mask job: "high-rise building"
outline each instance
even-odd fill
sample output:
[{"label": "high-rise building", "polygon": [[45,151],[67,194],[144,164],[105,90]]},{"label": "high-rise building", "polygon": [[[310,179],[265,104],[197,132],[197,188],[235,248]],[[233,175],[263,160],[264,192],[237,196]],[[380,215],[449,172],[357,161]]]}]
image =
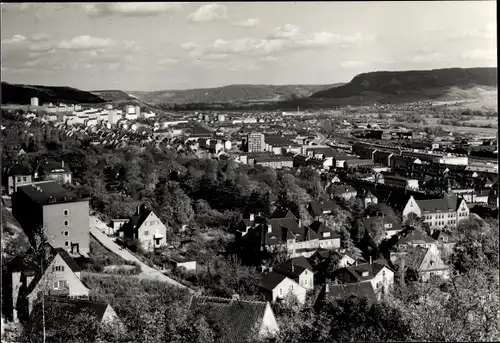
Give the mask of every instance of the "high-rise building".
[{"label": "high-rise building", "polygon": [[31,106],[39,106],[39,99],[37,97],[33,97],[32,99],[31,97]]},{"label": "high-rise building", "polygon": [[248,151],[249,152],[261,152],[265,150],[265,138],[264,134],[260,133],[249,133],[247,137]]}]

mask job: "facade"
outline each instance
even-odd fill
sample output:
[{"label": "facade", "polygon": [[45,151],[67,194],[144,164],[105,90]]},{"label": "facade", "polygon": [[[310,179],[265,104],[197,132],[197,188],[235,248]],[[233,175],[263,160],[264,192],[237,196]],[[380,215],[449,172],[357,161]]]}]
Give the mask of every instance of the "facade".
[{"label": "facade", "polygon": [[378,202],[378,198],[369,191],[365,190],[365,191],[358,193],[357,194],[356,198],[360,200],[363,209],[367,208],[370,204],[377,204]]},{"label": "facade", "polygon": [[46,181],[18,187],[18,191],[12,196],[13,214],[20,224],[26,234],[30,239],[34,237],[36,230],[41,227],[47,238],[49,244],[56,248],[62,248],[72,254],[80,254],[86,256],[89,252],[89,203],[88,199],[80,199],[73,193],[65,189],[55,181]]},{"label": "facade", "polygon": [[445,154],[437,153],[429,151],[422,151],[415,149],[413,150],[406,150],[402,151],[401,156],[406,157],[417,159],[424,161],[431,162],[439,164],[456,165],[463,165],[468,166],[468,157],[461,155]]},{"label": "facade", "polygon": [[247,144],[248,146],[247,151],[250,152],[261,152],[265,151],[266,144],[265,143],[265,135],[262,133],[249,133],[247,137]]},{"label": "facade", "polygon": [[127,223],[123,225],[120,231],[123,232],[123,236],[133,239],[137,239],[141,244],[142,248],[148,251],[152,251],[155,249],[166,245],[166,237],[167,231],[166,227],[156,215],[154,212],[143,207],[138,207],[135,214]]},{"label": "facade", "polygon": [[67,183],[71,183],[72,179],[72,173],[68,165],[64,161],[60,162],[44,160],[37,165],[34,176],[35,180],[44,180],[46,181],[51,180],[55,180],[62,184]]},{"label": "facade", "polygon": [[411,190],[418,190],[419,188],[419,184],[418,180],[414,179],[409,179],[398,175],[385,173],[382,173],[379,182],[387,185],[390,186],[403,188]]},{"label": "facade", "polygon": [[238,295],[234,295],[232,299],[209,297],[201,297],[193,296],[189,308],[190,313],[201,313],[226,326],[225,335],[221,340],[225,342],[233,342],[253,340],[256,337],[260,339],[267,336],[271,336],[279,332],[279,327],[272,309],[269,302],[240,300]]},{"label": "facade", "polygon": [[282,301],[289,296],[295,296],[300,304],[304,304],[306,300],[306,294],[307,290],[292,279],[282,274],[275,273],[273,270],[263,277],[259,285],[265,297],[266,301],[274,302],[278,301]]},{"label": "facade", "polygon": [[407,270],[407,276],[414,279],[422,281],[428,281],[433,276],[438,276],[446,280],[450,278],[450,269],[442,260],[438,251],[428,248],[418,246],[411,250],[397,254],[391,254],[391,260],[394,265],[403,265]]},{"label": "facade", "polygon": [[420,200],[416,200],[411,196],[406,205],[403,211],[403,220],[406,220],[411,212],[419,217],[421,217],[432,229],[441,229],[445,227],[455,228],[460,222],[468,219],[469,213],[469,209],[465,200],[456,196],[456,195],[447,193],[440,199]]},{"label": "facade", "polygon": [[39,106],[39,99],[36,97],[32,97],[30,100],[31,107],[32,106]]},{"label": "facade", "polygon": [[8,304],[9,314],[14,322],[22,321],[28,318],[32,311],[34,304],[40,291],[47,295],[80,298],[88,298],[90,290],[81,282],[81,269],[71,257],[64,249],[60,248],[55,249],[48,244],[43,248],[46,252],[46,264],[42,270],[39,265],[34,262],[34,256],[31,250],[24,256],[19,256],[10,261],[8,265],[9,277],[6,287],[7,293],[10,293],[8,299],[12,303]]},{"label": "facade", "polygon": [[306,289],[314,289],[314,274],[313,269],[308,260],[302,256],[292,258],[284,262],[273,267],[272,271],[278,274],[284,275],[290,278]]},{"label": "facade", "polygon": [[7,193],[10,195],[16,191],[17,191],[17,187],[24,185],[31,184],[32,182],[32,177],[30,168],[26,166],[16,163],[7,169],[6,175],[7,179]]},{"label": "facade", "polygon": [[254,164],[256,165],[260,165],[273,168],[276,169],[280,169],[284,167],[291,168],[293,168],[293,157],[289,156],[277,155],[270,155],[272,156],[267,156],[259,157],[255,158]]}]

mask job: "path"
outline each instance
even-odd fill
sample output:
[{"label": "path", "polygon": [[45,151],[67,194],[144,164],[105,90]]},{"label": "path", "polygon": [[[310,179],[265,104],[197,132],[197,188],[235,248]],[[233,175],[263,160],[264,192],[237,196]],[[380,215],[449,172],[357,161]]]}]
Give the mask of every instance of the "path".
[{"label": "path", "polygon": [[101,231],[106,229],[106,224],[96,217],[94,216],[89,216],[90,225],[89,229],[91,235],[105,247],[112,252],[128,261],[135,261],[141,266],[142,272],[136,277],[155,280],[168,283],[172,285],[192,291],[191,289],[184,285],[183,285],[159,271],[147,265],[140,260],[126,249],[122,248],[109,237]]}]

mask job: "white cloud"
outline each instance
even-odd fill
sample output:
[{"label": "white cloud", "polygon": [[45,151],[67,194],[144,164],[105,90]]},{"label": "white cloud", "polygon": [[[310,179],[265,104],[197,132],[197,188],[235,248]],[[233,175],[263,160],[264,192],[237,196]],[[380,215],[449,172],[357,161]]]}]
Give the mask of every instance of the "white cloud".
[{"label": "white cloud", "polygon": [[495,39],[496,37],[496,24],[494,23],[489,23],[484,27],[480,29],[468,31],[464,31],[456,33],[451,33],[451,38],[456,39]]},{"label": "white cloud", "polygon": [[258,61],[269,63],[274,62],[279,60],[279,58],[275,56],[270,55],[268,56],[259,57]]},{"label": "white cloud", "polygon": [[73,38],[69,40],[65,40],[59,43],[57,47],[64,50],[83,50],[102,49],[111,47],[115,43],[110,39],[108,39],[93,37],[86,35],[82,35]]},{"label": "white cloud", "polygon": [[497,53],[495,49],[486,50],[476,49],[474,50],[468,51],[464,53],[463,52],[462,58],[466,60],[477,61],[493,61],[497,59]]},{"label": "white cloud", "polygon": [[54,50],[54,44],[50,42],[42,42],[40,43],[34,43],[30,45],[28,49],[32,52],[39,52],[39,53],[43,52],[47,52],[53,50]]},{"label": "white cloud", "polygon": [[366,63],[361,61],[345,61],[340,64],[342,68],[357,68],[362,67],[366,65]]},{"label": "white cloud", "polygon": [[432,53],[424,54],[413,56],[410,60],[410,62],[417,63],[426,63],[433,62],[442,61],[445,59],[445,55],[441,53],[437,52]]},{"label": "white cloud", "polygon": [[1,44],[12,44],[21,43],[27,41],[27,37],[24,36],[19,34],[17,34],[12,37],[13,38],[6,39],[1,41]]},{"label": "white cloud", "polygon": [[298,26],[291,24],[286,24],[284,25],[276,28],[269,38],[274,39],[289,39],[298,35],[299,31],[299,30]]},{"label": "white cloud", "polygon": [[181,43],[181,48],[185,50],[193,50],[198,48],[198,45],[196,43],[192,42],[187,42],[182,44]]},{"label": "white cloud", "polygon": [[257,18],[249,18],[244,20],[238,21],[233,23],[234,26],[248,28],[257,26],[260,22],[261,21]]},{"label": "white cloud", "polygon": [[40,33],[36,34],[29,39],[34,42],[46,41],[50,38],[48,34],[41,32],[43,33]]},{"label": "white cloud", "polygon": [[227,18],[227,8],[226,6],[213,3],[214,4],[207,4],[202,6],[196,11],[192,13],[188,16],[188,19],[193,22],[205,22],[218,20],[222,20]]},{"label": "white cloud", "polygon": [[182,3],[157,3],[153,2],[149,3],[111,3],[89,4],[84,4],[83,7],[87,15],[91,17],[121,16],[125,17],[150,16],[156,16],[165,13],[177,11],[181,9],[183,5]]}]

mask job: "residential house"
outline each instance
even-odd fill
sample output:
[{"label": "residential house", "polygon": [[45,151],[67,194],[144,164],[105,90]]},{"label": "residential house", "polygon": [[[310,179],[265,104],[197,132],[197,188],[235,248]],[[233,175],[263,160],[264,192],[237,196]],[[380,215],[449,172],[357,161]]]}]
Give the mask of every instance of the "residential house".
[{"label": "residential house", "polygon": [[377,293],[373,286],[372,282],[367,281],[356,283],[350,283],[344,284],[333,281],[325,284],[321,289],[313,306],[316,311],[320,311],[326,301],[345,299],[354,296],[367,299],[368,303],[372,304],[378,301]]},{"label": "residential house", "polygon": [[35,170],[34,176],[35,180],[56,180],[63,184],[72,182],[72,173],[68,165],[63,161],[59,162],[53,161],[44,160],[40,161]]},{"label": "residential house", "polygon": [[383,239],[389,239],[395,235],[402,231],[401,225],[395,217],[382,215],[378,216],[368,216],[365,218],[363,218],[363,223],[365,227],[369,227],[373,225],[383,225],[384,234]]},{"label": "residential house", "polygon": [[338,209],[338,206],[335,201],[324,201],[318,202],[314,201],[309,203],[308,210],[312,217],[315,219],[323,215],[327,215],[332,214]]},{"label": "residential house", "polygon": [[10,195],[16,191],[18,186],[29,184],[32,182],[32,176],[31,169],[27,166],[23,165],[19,163],[15,163],[15,164],[8,168],[5,174],[7,181],[7,193]]},{"label": "residential house", "polygon": [[279,327],[272,309],[269,302],[240,300],[238,295],[234,295],[232,299],[209,297],[203,297],[193,296],[189,308],[190,312],[196,314],[202,314],[206,317],[216,321],[226,328],[224,337],[220,341],[231,342],[235,342],[262,338],[268,336],[273,335],[279,332]]},{"label": "residential house", "polygon": [[141,243],[141,247],[147,251],[152,251],[155,249],[166,245],[166,239],[167,231],[166,227],[156,215],[153,211],[143,206],[138,206],[135,214],[134,214],[127,223],[125,223],[119,231],[120,235],[127,238],[136,239]]},{"label": "residential house", "polygon": [[437,241],[425,233],[418,229],[415,229],[408,232],[401,237],[394,246],[400,251],[404,251],[412,247],[416,247],[418,246],[430,249],[434,252],[438,250],[438,246]]},{"label": "residential house", "polygon": [[11,260],[7,265],[7,277],[4,287],[4,299],[8,300],[5,306],[8,317],[15,322],[19,320],[23,321],[28,318],[33,309],[34,302],[38,297],[40,292],[49,295],[69,297],[88,297],[90,290],[81,282],[81,269],[69,254],[62,248],[54,248],[49,244],[43,244],[40,250],[44,252],[45,258],[42,255],[39,262],[32,248],[23,256],[18,256]]},{"label": "residential house", "polygon": [[362,191],[358,192],[356,198],[361,202],[361,206],[364,210],[366,208],[371,204],[376,204],[378,203],[378,199],[373,193],[368,190],[363,189]]},{"label": "residential house", "polygon": [[382,183],[386,185],[396,187],[403,188],[411,190],[419,190],[419,184],[418,180],[414,179],[409,179],[399,175],[392,173],[382,172],[378,180],[378,183]]},{"label": "residential house", "polygon": [[438,249],[440,252],[441,256],[445,259],[446,259],[451,256],[452,253],[455,245],[456,245],[456,239],[448,232],[447,232],[440,230],[435,230],[433,233],[432,238],[436,240]]},{"label": "residential house", "polygon": [[338,270],[333,273],[333,277],[341,283],[361,283],[367,281],[371,282],[379,300],[383,294],[387,294],[391,289],[394,282],[394,271],[389,267],[384,259],[374,260],[373,263],[371,259],[368,263],[364,263],[360,264],[356,263],[353,265],[338,269]]},{"label": "residential house", "polygon": [[287,276],[282,274],[271,271],[264,276],[260,282],[259,286],[263,293],[266,300],[271,302],[282,301],[288,296],[295,296],[300,304],[304,304],[306,300],[306,295],[307,291],[305,287],[301,286],[298,282]]},{"label": "residential house", "polygon": [[109,227],[107,232],[105,233],[109,235],[114,235],[118,234],[118,233],[123,226],[123,225],[127,223],[129,219],[112,219],[111,222],[111,227]]},{"label": "residential house", "polygon": [[[328,271],[321,267],[329,266],[332,259],[338,261],[331,271],[333,271],[339,268],[343,268],[352,265],[356,264],[356,259],[348,254],[340,252],[339,250],[318,249],[309,259],[316,269],[325,271]],[[363,261],[358,260],[358,263],[362,263]]]},{"label": "residential house", "polygon": [[19,187],[12,197],[13,214],[25,232],[29,239],[33,239],[41,227],[49,243],[56,248],[60,247],[72,254],[88,255],[89,251],[89,200],[79,198],[76,194],[64,188],[57,181],[43,181]]},{"label": "residential house", "polygon": [[355,189],[351,186],[347,184],[331,184],[327,189],[328,195],[329,193],[331,200],[335,197],[337,197],[341,198],[345,200],[349,200],[356,197],[357,193],[356,189]]},{"label": "residential house", "polygon": [[314,221],[309,227],[310,230],[315,233],[318,238],[318,242],[319,248],[327,249],[330,250],[335,249],[339,249],[341,244],[341,236],[336,232],[332,229],[328,227],[323,223],[319,221]]},{"label": "residential house", "polygon": [[409,277],[414,280],[428,281],[432,275],[440,276],[444,279],[448,279],[450,276],[450,269],[443,261],[440,256],[439,252],[432,249],[418,246],[403,253],[391,254],[391,261],[394,265],[398,265],[402,268],[406,269],[405,277]]},{"label": "residential house", "polygon": [[307,259],[302,256],[292,258],[275,266],[273,266],[272,271],[279,274],[284,275],[290,278],[306,289],[306,290],[314,288],[314,277],[313,268]]},{"label": "residential house", "polygon": [[406,220],[411,213],[412,213],[423,219],[424,223],[426,223],[433,229],[442,229],[446,227],[455,228],[460,222],[468,219],[469,213],[469,209],[465,200],[453,194],[445,193],[442,199],[415,200],[413,196],[410,197],[403,211],[403,219]]}]

